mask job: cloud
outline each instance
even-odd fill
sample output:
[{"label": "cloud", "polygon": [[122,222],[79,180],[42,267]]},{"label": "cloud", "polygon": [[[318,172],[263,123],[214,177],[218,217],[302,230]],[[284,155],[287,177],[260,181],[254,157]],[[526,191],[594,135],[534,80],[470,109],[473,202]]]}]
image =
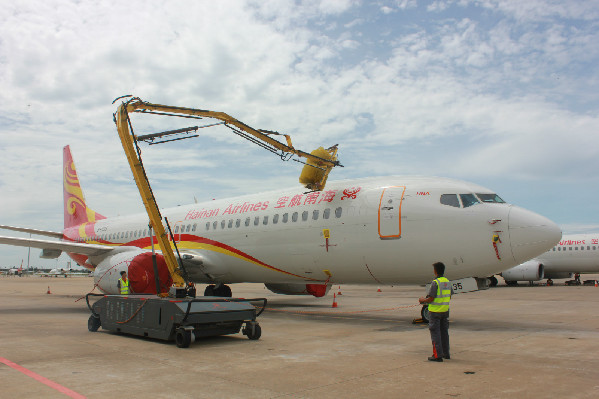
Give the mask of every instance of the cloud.
[{"label": "cloud", "polygon": [[[63,145],[70,144],[88,201],[99,212],[112,215],[143,211],[111,118],[116,109],[112,99],[130,93],[150,102],[223,111],[254,127],[291,134],[296,147],[307,150],[338,143],[345,169],[333,171],[331,179],[402,173],[449,175],[504,189],[508,196],[536,206],[521,195],[523,182],[562,183],[592,204],[599,166],[598,139],[599,74],[596,67],[599,57],[599,7],[592,2],[526,1],[439,1],[424,3],[412,1],[268,1],[93,2],[59,0],[6,3],[0,11],[0,127],[2,167],[0,171],[0,219],[2,223],[57,229],[61,226],[61,153]],[[227,131],[201,128],[201,138],[142,149],[150,177],[154,179],[161,206],[179,205],[195,197],[208,199],[295,185],[301,164],[284,163]],[[135,116],[134,129],[141,134],[205,123],[202,121]],[[545,215],[558,219],[565,211],[548,207]],[[574,224],[584,219],[581,213],[570,213]],[[513,185],[502,184],[507,175]],[[599,223],[587,216],[590,225]]]}]

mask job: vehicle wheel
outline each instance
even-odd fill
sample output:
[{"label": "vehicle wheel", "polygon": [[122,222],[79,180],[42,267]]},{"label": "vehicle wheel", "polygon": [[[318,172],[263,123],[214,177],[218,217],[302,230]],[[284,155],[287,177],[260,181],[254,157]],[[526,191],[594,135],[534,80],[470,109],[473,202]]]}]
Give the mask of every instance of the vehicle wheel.
[{"label": "vehicle wheel", "polygon": [[254,323],[254,328],[252,332],[252,325],[249,323],[247,323],[245,329],[244,327],[243,334],[245,335],[251,340],[258,340],[261,336],[261,328],[259,324],[258,323]]},{"label": "vehicle wheel", "polygon": [[205,296],[216,296],[215,293],[215,285],[209,285],[205,288],[204,295]]},{"label": "vehicle wheel", "polygon": [[424,322],[427,323],[429,322],[429,314],[428,305],[423,305],[421,309],[421,316]]},{"label": "vehicle wheel", "polygon": [[91,332],[96,332],[99,328],[101,325],[101,323],[100,318],[93,315],[91,315],[88,320],[88,330]]},{"label": "vehicle wheel", "polygon": [[505,281],[507,286],[518,286],[518,281]]},{"label": "vehicle wheel", "polygon": [[184,328],[179,328],[176,332],[175,338],[177,347],[182,348],[186,348],[190,346],[191,342],[191,331],[183,329]]},{"label": "vehicle wheel", "polygon": [[489,276],[489,286],[492,287],[496,287],[498,285],[498,281],[496,277],[495,276],[491,276],[490,278]]}]

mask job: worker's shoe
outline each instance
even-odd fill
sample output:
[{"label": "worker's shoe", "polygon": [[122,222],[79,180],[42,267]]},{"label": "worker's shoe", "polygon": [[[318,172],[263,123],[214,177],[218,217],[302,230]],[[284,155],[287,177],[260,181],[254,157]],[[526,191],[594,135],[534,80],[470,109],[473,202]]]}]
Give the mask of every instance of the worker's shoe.
[{"label": "worker's shoe", "polygon": [[441,357],[436,357],[432,356],[427,358],[429,359],[427,360],[432,361],[439,362],[443,362],[443,358]]},{"label": "worker's shoe", "polygon": [[444,354],[443,359],[445,359],[449,360],[450,359],[450,355],[445,355]]}]

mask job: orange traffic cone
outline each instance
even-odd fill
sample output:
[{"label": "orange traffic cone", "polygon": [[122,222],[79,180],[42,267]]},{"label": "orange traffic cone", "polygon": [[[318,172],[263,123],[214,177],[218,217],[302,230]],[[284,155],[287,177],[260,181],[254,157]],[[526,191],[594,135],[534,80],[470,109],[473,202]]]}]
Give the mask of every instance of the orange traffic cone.
[{"label": "orange traffic cone", "polygon": [[342,295],[340,286],[339,286],[337,295]]},{"label": "orange traffic cone", "polygon": [[598,280],[595,280],[595,287],[599,287]]},{"label": "orange traffic cone", "polygon": [[48,289],[46,294],[51,294],[50,288],[48,285]]},{"label": "orange traffic cone", "polygon": [[377,292],[382,292],[382,289],[381,291],[380,286],[377,290]]},{"label": "orange traffic cone", "polygon": [[332,304],[332,308],[337,308],[338,306],[338,305],[336,301],[336,294],[334,294],[334,299]]}]

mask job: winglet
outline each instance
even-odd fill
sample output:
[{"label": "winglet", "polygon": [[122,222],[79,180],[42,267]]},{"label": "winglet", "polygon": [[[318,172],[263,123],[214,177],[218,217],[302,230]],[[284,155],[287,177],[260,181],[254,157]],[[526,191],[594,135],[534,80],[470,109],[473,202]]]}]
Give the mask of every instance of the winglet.
[{"label": "winglet", "polygon": [[79,181],[69,146],[65,146],[63,150],[63,182],[64,204],[64,227],[66,228],[82,224],[88,222],[92,222],[106,218],[87,207],[85,200]]}]

